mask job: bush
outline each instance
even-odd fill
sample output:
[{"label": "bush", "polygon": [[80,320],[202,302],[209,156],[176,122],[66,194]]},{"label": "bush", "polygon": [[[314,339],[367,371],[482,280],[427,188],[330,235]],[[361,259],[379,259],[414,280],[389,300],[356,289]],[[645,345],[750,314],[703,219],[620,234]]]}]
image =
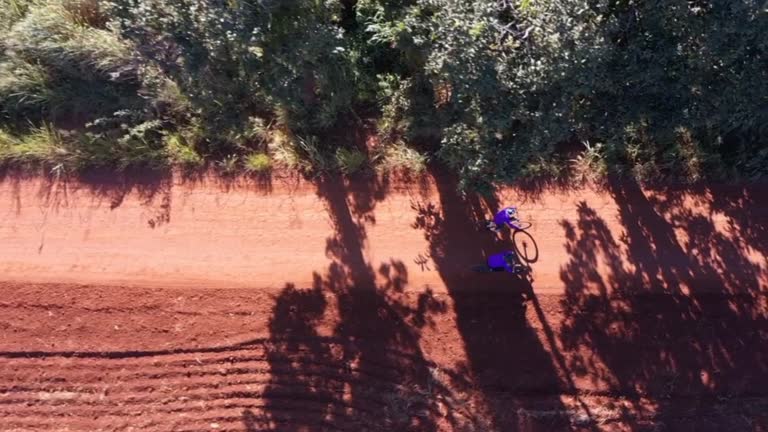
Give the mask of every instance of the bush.
[{"label": "bush", "polygon": [[239,170],[239,164],[240,160],[237,155],[229,155],[216,162],[216,166],[221,174],[228,176],[236,175]]},{"label": "bush", "polygon": [[377,169],[385,171],[402,171],[407,173],[416,174],[422,173],[426,168],[428,157],[414,149],[407,146],[401,142],[399,143],[385,146],[384,150],[377,156]]},{"label": "bush", "polygon": [[355,149],[338,148],[336,152],[336,164],[341,172],[348,175],[358,172],[364,168],[367,161],[367,156],[359,150]]},{"label": "bush", "polygon": [[329,157],[326,151],[320,147],[319,138],[312,136],[303,137],[297,136],[283,129],[278,129],[272,135],[272,140],[271,145],[275,161],[289,169],[294,169],[302,172],[306,174],[313,174],[317,175],[334,170],[337,166],[333,157]]},{"label": "bush", "polygon": [[[309,0],[258,4],[250,2],[202,2],[190,0],[166,0],[138,3],[127,0],[112,0],[110,10],[122,35],[132,41],[182,87],[205,122],[226,130],[245,122],[250,115],[259,112],[283,113],[283,125],[297,132],[310,132],[323,129],[334,123],[338,115],[349,109],[353,95],[348,78],[351,74],[345,41],[340,28],[335,24],[341,5],[335,0],[320,2]],[[177,59],[181,59],[186,67],[178,67]]]},{"label": "bush", "polygon": [[[216,2],[189,0],[0,0],[0,127],[22,142],[44,129],[61,131],[69,165],[200,164],[201,156],[222,162],[234,155],[240,161],[270,148],[274,163],[315,174],[333,170],[355,172],[365,166],[365,158],[351,150],[353,144],[338,139],[340,129],[364,117],[377,119],[383,151],[377,158],[379,168],[421,170],[428,158],[449,166],[461,176],[461,186],[513,181],[521,176],[592,177],[612,172],[644,179],[672,178],[693,181],[710,178],[760,177],[768,174],[768,113],[763,95],[768,94],[768,72],[762,59],[768,57],[768,16],[756,0],[738,2],[665,0],[650,2],[574,0],[533,1],[406,0]],[[5,160],[29,161],[46,152],[40,144],[5,146]],[[576,156],[560,149],[562,144],[577,141],[603,143]]]},{"label": "bush", "polygon": [[274,156],[274,160],[279,164],[287,169],[300,170],[306,169],[309,165],[303,161],[297,149],[296,138],[290,133],[282,129],[278,129],[271,133],[271,141],[269,145]]},{"label": "bush", "polygon": [[168,134],[166,138],[165,143],[168,156],[170,162],[189,168],[198,167],[203,164],[203,160],[201,156],[195,152],[195,150],[189,146],[185,138],[179,133]]},{"label": "bush", "polygon": [[573,172],[577,181],[586,182],[595,182],[604,179],[608,173],[608,167],[604,150],[603,145],[599,143],[592,145],[586,141],[584,144],[585,149],[571,161]]},{"label": "bush", "polygon": [[253,174],[262,174],[270,171],[272,167],[272,163],[270,158],[267,154],[263,153],[252,153],[245,157],[244,164],[246,172]]}]

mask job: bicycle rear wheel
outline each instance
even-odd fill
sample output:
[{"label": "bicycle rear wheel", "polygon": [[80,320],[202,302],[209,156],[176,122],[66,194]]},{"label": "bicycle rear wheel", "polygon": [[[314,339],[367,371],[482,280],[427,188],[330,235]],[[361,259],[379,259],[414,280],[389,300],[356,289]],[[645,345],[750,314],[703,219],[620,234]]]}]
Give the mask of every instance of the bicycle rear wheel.
[{"label": "bicycle rear wheel", "polygon": [[520,260],[528,264],[537,262],[539,256],[539,252],[537,244],[531,234],[523,230],[515,230],[512,236],[512,242],[516,253]]}]

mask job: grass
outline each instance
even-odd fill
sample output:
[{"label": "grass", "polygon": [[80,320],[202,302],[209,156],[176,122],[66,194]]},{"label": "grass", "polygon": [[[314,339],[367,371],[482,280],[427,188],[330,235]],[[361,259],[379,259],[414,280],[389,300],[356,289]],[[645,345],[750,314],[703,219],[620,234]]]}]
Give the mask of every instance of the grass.
[{"label": "grass", "polygon": [[74,163],[77,156],[69,150],[64,137],[56,129],[49,125],[37,128],[22,136],[15,136],[7,132],[0,130],[0,164],[15,164],[26,167],[43,165],[52,166],[68,166]]},{"label": "grass", "polygon": [[333,158],[327,156],[323,150],[320,147],[319,139],[314,136],[309,136],[307,137],[297,137],[296,143],[299,151],[298,153],[304,162],[305,166],[307,166],[309,171],[315,174],[319,174],[333,171],[337,167]]},{"label": "grass", "polygon": [[272,132],[270,146],[274,156],[274,160],[280,165],[286,168],[296,170],[301,170],[306,167],[297,149],[296,137],[288,131],[282,129],[278,129]]},{"label": "grass", "polygon": [[330,158],[321,146],[319,141],[315,136],[302,137],[294,135],[284,130],[276,130],[272,132],[270,146],[276,162],[283,167],[317,175],[330,172],[339,171],[348,175],[358,172],[365,168],[368,162],[367,156],[359,150],[355,149],[339,148]]},{"label": "grass", "polygon": [[385,147],[381,153],[375,158],[377,162],[376,168],[382,171],[402,171],[413,174],[417,174],[422,173],[427,167],[428,157],[414,149],[407,146],[404,143],[400,142]]},{"label": "grass", "polygon": [[0,105],[5,106],[5,111],[11,113],[24,108],[44,105],[50,100],[53,92],[49,85],[49,79],[46,70],[41,66],[24,61],[10,62],[0,62]]},{"label": "grass", "polygon": [[0,31],[4,28],[8,28],[23,17],[26,13],[29,7],[29,0],[0,0]]},{"label": "grass", "polygon": [[367,162],[367,157],[364,153],[357,149],[338,148],[336,152],[335,157],[337,166],[342,173],[349,175],[361,171],[365,166]]},{"label": "grass", "polygon": [[253,153],[246,156],[243,163],[247,173],[256,174],[261,174],[266,173],[270,171],[272,167],[272,162],[268,154],[262,153]]},{"label": "grass", "polygon": [[[119,71],[130,67],[133,56],[132,48],[112,31],[89,26],[85,23],[94,16],[81,17],[73,4],[77,2],[53,1],[32,5],[26,15],[13,25],[5,35],[4,43],[11,51],[13,57],[40,59],[42,63],[58,70],[73,73],[85,73],[92,72],[104,74],[117,73],[113,79],[120,79]],[[68,6],[75,8],[68,10]]]},{"label": "grass", "polygon": [[605,178],[608,173],[608,167],[605,154],[603,150],[603,145],[599,143],[592,145],[588,142],[584,143],[585,149],[577,157],[571,160],[572,167],[575,180],[583,182],[596,182]]},{"label": "grass", "polygon": [[105,28],[108,18],[100,6],[100,0],[63,0],[63,6],[68,13],[72,21],[84,26],[88,26],[96,28]]},{"label": "grass", "polygon": [[43,120],[56,123],[64,119],[78,119],[84,122],[135,104],[147,103],[136,93],[139,72],[136,52],[131,44],[106,27],[106,18],[101,12],[98,0],[52,0],[48,1],[0,0],[0,51],[5,55],[0,55],[0,111],[16,123],[30,122],[39,125]]},{"label": "grass", "polygon": [[174,133],[165,137],[165,145],[169,160],[171,162],[188,168],[201,166],[204,162],[202,157],[192,148],[187,143],[185,138],[180,133]]},{"label": "grass", "polygon": [[118,138],[86,133],[59,130],[48,123],[22,134],[13,134],[0,129],[0,165],[17,165],[25,168],[56,167],[58,171],[70,171],[96,167],[111,167],[119,170],[139,166],[159,168],[173,164],[187,167],[202,165],[203,159],[177,135],[170,135],[161,142],[156,143],[135,139],[129,135]]},{"label": "grass", "polygon": [[231,154],[216,162],[216,166],[222,175],[228,176],[232,176],[236,174],[239,170],[239,165],[240,159],[238,155]]},{"label": "grass", "polygon": [[296,136],[289,131],[284,129],[276,129],[271,134],[270,146],[275,162],[285,168],[295,170],[306,173],[311,173],[316,175],[332,171],[337,167],[336,162],[333,158],[326,156],[320,148],[319,141],[316,137],[312,136],[304,137]]},{"label": "grass", "polygon": [[568,167],[566,161],[552,157],[546,158],[542,156],[537,156],[527,162],[520,173],[522,178],[531,180],[532,179],[549,179],[559,181],[565,179],[569,174]]}]

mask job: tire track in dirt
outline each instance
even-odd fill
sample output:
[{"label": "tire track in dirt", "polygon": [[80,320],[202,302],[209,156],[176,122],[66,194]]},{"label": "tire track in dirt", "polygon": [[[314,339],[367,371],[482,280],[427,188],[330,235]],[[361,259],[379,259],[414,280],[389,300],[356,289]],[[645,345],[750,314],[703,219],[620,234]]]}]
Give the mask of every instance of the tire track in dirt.
[{"label": "tire track in dirt", "polygon": [[[350,364],[339,374],[340,358],[328,363],[294,364],[287,362],[284,368],[268,356],[275,348],[274,341],[264,341],[235,347],[184,351],[172,353],[59,353],[52,356],[41,353],[5,353],[0,378],[0,414],[5,426],[38,430],[45,426],[41,419],[59,418],[56,428],[82,427],[89,418],[99,419],[92,425],[93,429],[111,430],[107,425],[130,425],[146,430],[167,430],[208,428],[207,421],[213,419],[220,423],[222,418],[241,417],[243,410],[267,408],[288,411],[295,421],[297,413],[316,410],[333,417],[334,413],[358,419],[359,423],[353,426],[376,429],[377,413],[391,405],[390,400],[411,392],[403,381],[403,372],[366,363],[365,370]],[[359,381],[371,390],[368,395],[354,397],[354,403],[345,402],[346,394],[327,395],[323,392],[315,395],[303,393],[305,379],[312,379],[349,384]],[[298,367],[302,370],[302,376],[283,376],[278,387],[273,383],[272,375],[288,373]],[[333,350],[340,346],[336,341],[321,341]],[[348,425],[336,424],[338,430],[348,430]],[[414,394],[408,397],[422,397]]]},{"label": "tire track in dirt", "polygon": [[[195,349],[179,346],[164,350],[146,348],[138,351],[5,351],[0,354],[0,430],[241,430],[293,430],[297,424],[312,430],[360,431],[427,430],[422,428],[402,429],[381,422],[382,418],[397,419],[393,412],[400,412],[401,417],[428,416],[438,430],[458,430],[448,417],[461,415],[462,409],[470,418],[473,408],[472,393],[478,390],[450,388],[451,382],[433,377],[429,385],[408,382],[412,369],[447,370],[451,362],[424,360],[402,351],[386,349],[384,362],[372,358],[361,364],[347,363],[343,353],[366,351],[364,344],[376,342],[374,338],[354,342],[328,336],[280,339],[273,337],[258,338],[226,346],[208,346],[217,336],[229,330],[227,324],[206,337]],[[635,394],[616,389],[600,389],[578,379],[576,391],[536,385],[546,381],[513,376],[511,369],[493,385],[486,383],[482,393],[526,419],[525,431],[565,430],[652,430],[660,421],[654,414],[659,393]],[[693,421],[704,430],[747,430],[716,412],[702,412],[693,418],[690,413],[708,406],[758,419],[768,403],[763,384],[754,381],[754,390],[726,398],[678,391],[664,414],[678,424]],[[70,317],[95,318],[94,326],[108,325],[100,311],[108,310],[109,298],[87,313],[74,302]],[[214,295],[213,291],[195,293],[206,298],[209,309],[215,309],[242,294],[232,290]],[[543,296],[539,299],[550,320],[563,312],[557,298]],[[39,288],[55,296],[58,290],[89,295],[97,288],[43,286]],[[161,346],[174,336],[144,333],[152,345]],[[472,428],[462,430],[492,430],[479,418],[466,421]],[[591,421],[584,420],[582,409],[573,401],[576,397],[591,408]],[[139,321],[152,315],[152,307],[130,312]],[[434,323],[437,329],[454,325],[439,316]],[[23,334],[16,345],[5,335],[3,346],[23,346]],[[244,312],[235,319],[260,319]],[[182,321],[198,319],[193,315],[181,314]],[[88,347],[88,333],[77,334]],[[318,343],[328,355],[316,356]],[[719,316],[714,315],[701,325],[711,325]],[[29,310],[28,302],[19,303],[20,311]],[[428,359],[438,354],[432,349],[428,350]],[[658,294],[645,296],[653,303]],[[65,313],[69,308],[64,304],[58,310]],[[646,413],[637,409],[647,403]],[[708,301],[719,301],[716,296],[709,296]],[[449,348],[460,353],[460,345]],[[512,341],[520,335],[510,334]]]}]

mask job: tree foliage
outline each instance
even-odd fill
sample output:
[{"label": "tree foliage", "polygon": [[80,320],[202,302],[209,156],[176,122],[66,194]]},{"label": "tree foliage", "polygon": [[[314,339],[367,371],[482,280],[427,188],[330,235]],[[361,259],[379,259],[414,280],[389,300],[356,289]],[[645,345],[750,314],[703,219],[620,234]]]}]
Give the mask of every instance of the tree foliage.
[{"label": "tree foliage", "polygon": [[0,127],[21,134],[28,125],[68,129],[82,142],[119,143],[111,160],[130,154],[133,162],[142,150],[157,155],[185,154],[218,157],[264,152],[270,136],[296,136],[292,142],[310,142],[324,161],[353,150],[328,138],[359,122],[359,113],[378,119],[380,141],[384,147],[417,151],[415,158],[441,161],[459,173],[464,185],[514,180],[522,176],[584,174],[587,170],[646,178],[758,177],[767,173],[768,83],[768,12],[758,0],[214,0],[0,0]]}]

